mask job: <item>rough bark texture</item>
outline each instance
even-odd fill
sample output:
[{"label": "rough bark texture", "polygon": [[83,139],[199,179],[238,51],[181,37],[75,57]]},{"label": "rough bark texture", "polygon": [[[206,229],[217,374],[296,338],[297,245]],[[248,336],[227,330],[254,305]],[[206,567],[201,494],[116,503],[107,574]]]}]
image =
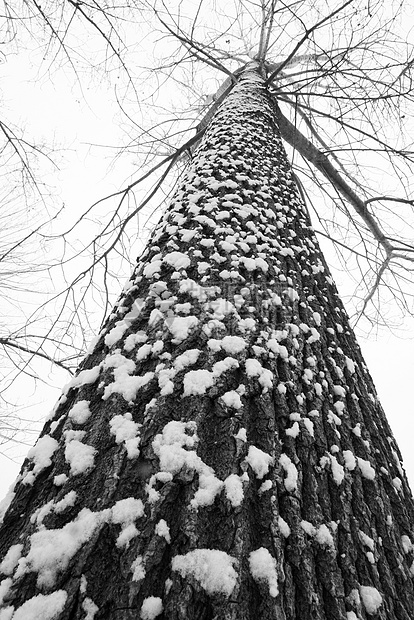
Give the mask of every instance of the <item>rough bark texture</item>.
[{"label": "rough bark texture", "polygon": [[258,72],[247,70],[216,114],[171,205],[159,225],[109,321],[75,379],[68,385],[8,497],[0,536],[1,620],[53,619],[172,620],[412,620],[414,607],[413,576],[413,503],[394,440],[292,178],[275,119],[275,106]]}]

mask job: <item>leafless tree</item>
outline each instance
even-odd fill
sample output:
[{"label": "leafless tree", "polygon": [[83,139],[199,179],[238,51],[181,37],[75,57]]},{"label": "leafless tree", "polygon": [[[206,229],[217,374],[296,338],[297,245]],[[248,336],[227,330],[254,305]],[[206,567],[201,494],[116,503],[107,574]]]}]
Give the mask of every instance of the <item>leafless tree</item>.
[{"label": "leafless tree", "polygon": [[[142,168],[123,189],[89,207],[63,235],[62,268],[88,255],[90,261],[64,286],[64,303],[55,326],[81,324],[94,291],[102,291],[123,261],[137,215],[157,197],[170,198],[145,250],[92,347],[54,409],[2,507],[0,613],[3,620],[97,618],[181,620],[248,619],[409,620],[414,604],[412,527],[414,504],[392,435],[316,236],[327,237],[358,282],[357,315],[381,321],[377,302],[383,290],[411,312],[409,281],[412,261],[410,173],[412,154],[404,129],[411,102],[412,50],[397,31],[404,26],[404,4],[345,2],[237,2],[223,14],[217,4],[125,3],[22,3],[16,22],[8,9],[9,24],[40,24],[45,29],[54,63],[67,61],[79,75],[73,37],[91,36],[83,62],[96,41],[105,41],[105,63],[96,70],[121,71],[125,79],[116,90],[124,119],[132,119],[135,132],[122,155],[138,157]],[[72,236],[91,220],[97,224],[93,240],[72,252]],[[136,75],[142,36],[159,57]],[[375,175],[378,169],[390,175],[387,181]]]}]

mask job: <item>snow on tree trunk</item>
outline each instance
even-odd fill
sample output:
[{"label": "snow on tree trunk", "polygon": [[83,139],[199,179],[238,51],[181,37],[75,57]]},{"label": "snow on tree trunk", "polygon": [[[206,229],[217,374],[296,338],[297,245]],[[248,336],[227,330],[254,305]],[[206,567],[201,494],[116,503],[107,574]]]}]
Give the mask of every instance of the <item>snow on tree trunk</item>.
[{"label": "snow on tree trunk", "polygon": [[299,195],[275,123],[274,104],[257,70],[246,71],[214,117],[188,171],[98,341],[63,394],[35,447],[31,449],[14,489],[5,501],[0,539],[0,620],[70,619],[153,620],[413,620],[413,504],[397,448]]}]

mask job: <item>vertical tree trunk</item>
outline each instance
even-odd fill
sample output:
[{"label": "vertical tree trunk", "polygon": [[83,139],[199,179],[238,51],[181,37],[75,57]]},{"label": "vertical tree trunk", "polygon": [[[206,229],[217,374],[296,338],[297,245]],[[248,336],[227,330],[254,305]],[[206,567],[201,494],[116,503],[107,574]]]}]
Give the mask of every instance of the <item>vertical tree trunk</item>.
[{"label": "vertical tree trunk", "polygon": [[68,386],[25,463],[4,516],[0,539],[2,620],[53,619],[172,620],[412,620],[414,610],[413,575],[413,502],[400,462],[400,456],[296,188],[275,121],[275,106],[257,70],[247,70],[215,115],[181,185],[95,347]]}]

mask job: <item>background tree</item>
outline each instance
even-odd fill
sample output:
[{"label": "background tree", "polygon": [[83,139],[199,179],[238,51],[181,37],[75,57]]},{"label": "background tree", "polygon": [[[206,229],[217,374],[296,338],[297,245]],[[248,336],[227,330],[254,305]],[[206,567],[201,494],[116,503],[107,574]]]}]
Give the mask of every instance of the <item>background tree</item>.
[{"label": "background tree", "polygon": [[[95,348],[70,385],[25,466],[4,521],[3,618],[41,614],[52,617],[135,617],[138,610],[142,617],[235,617],[296,618],[311,614],[317,618],[408,618],[414,605],[410,571],[412,502],[389,430],[298,194],[278,134],[278,124],[291,142],[300,141],[303,157],[312,152],[319,170],[329,175],[355,208],[361,199],[334,167],[286,121],[275,102],[280,90],[274,80],[289,64],[265,60],[271,21],[269,12],[254,66],[239,71],[223,89],[224,102],[211,124],[203,121],[189,150],[209,127],[158,230]],[[366,207],[359,214],[365,227],[385,251],[388,242]]]}]

